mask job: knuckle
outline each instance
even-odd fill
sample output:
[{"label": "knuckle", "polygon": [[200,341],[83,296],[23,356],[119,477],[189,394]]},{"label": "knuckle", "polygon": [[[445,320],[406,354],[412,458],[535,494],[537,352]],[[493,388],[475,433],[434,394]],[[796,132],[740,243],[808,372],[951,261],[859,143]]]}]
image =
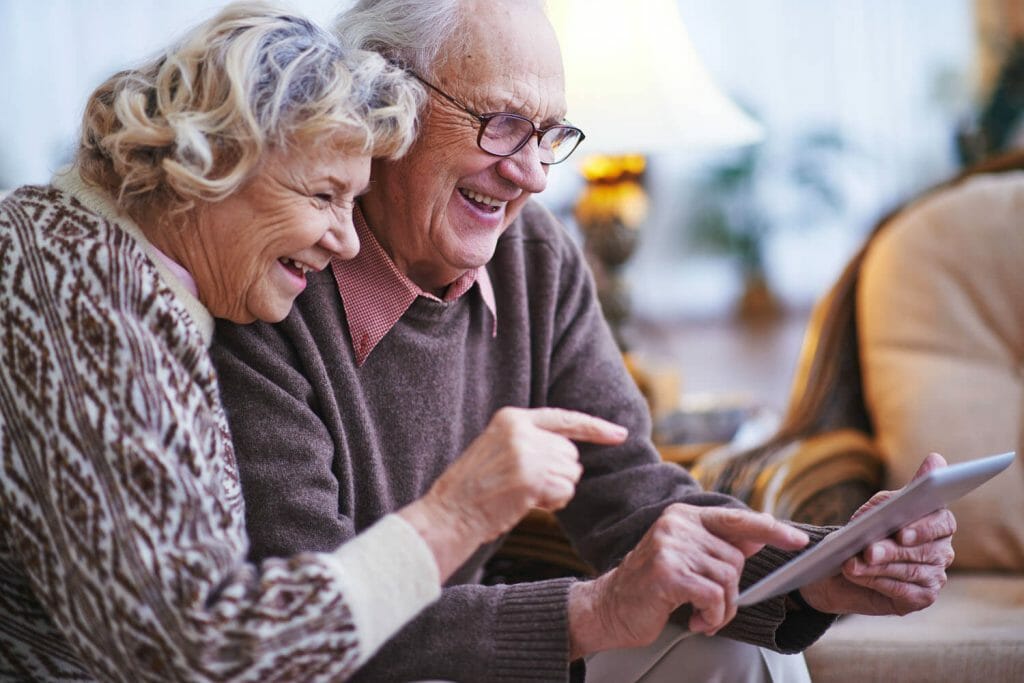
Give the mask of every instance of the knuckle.
[{"label": "knuckle", "polygon": [[957,530],[958,527],[955,515],[949,510],[943,510],[943,520],[945,525],[945,529],[949,535],[954,534]]},{"label": "knuckle", "polygon": [[645,537],[653,554],[660,552],[664,547],[668,536],[663,529],[662,526],[656,523],[649,531]]},{"label": "knuckle", "polygon": [[511,406],[500,407],[494,414],[492,420],[500,422],[507,422],[515,417],[518,409]]},{"label": "knuckle", "polygon": [[937,595],[936,592],[927,590],[916,591],[911,593],[904,602],[905,608],[904,614],[923,609],[933,604]]},{"label": "knuckle", "polygon": [[738,574],[741,573],[746,561],[746,558],[741,550],[730,544],[720,548],[720,552],[726,557],[722,558],[731,566],[735,568]]},{"label": "knuckle", "polygon": [[722,586],[716,583],[710,582],[706,582],[694,590],[696,599],[700,600],[700,604],[705,608],[723,603],[725,599],[725,592]]},{"label": "knuckle", "polygon": [[559,428],[567,428],[573,426],[575,422],[575,414],[570,411],[558,408],[548,408],[547,410],[550,418]]},{"label": "knuckle", "polygon": [[738,585],[741,575],[741,568],[730,563],[725,565],[721,572],[722,574],[722,582],[727,585]]},{"label": "knuckle", "polygon": [[495,428],[504,432],[513,431],[518,423],[522,413],[521,409],[507,406],[499,409],[494,413],[491,423]]},{"label": "knuckle", "polygon": [[723,508],[719,517],[720,521],[725,525],[730,526],[736,526],[743,522],[746,516],[741,510],[730,508]]},{"label": "knuckle", "polygon": [[656,535],[671,534],[678,526],[680,522],[676,515],[671,513],[670,511],[668,511],[659,516],[652,527]]},{"label": "knuckle", "polygon": [[655,547],[651,556],[653,565],[658,573],[669,572],[673,569],[673,554],[670,549],[660,542]]},{"label": "knuckle", "polygon": [[732,508],[702,508],[697,512],[699,525],[703,527],[716,536],[727,534],[743,525],[744,515],[742,511]]},{"label": "knuckle", "polygon": [[679,503],[674,503],[665,508],[662,516],[688,516],[689,512],[689,508],[685,504]]},{"label": "knuckle", "polygon": [[896,616],[904,616],[921,608],[916,606],[915,602],[910,600],[899,600],[894,603]]}]

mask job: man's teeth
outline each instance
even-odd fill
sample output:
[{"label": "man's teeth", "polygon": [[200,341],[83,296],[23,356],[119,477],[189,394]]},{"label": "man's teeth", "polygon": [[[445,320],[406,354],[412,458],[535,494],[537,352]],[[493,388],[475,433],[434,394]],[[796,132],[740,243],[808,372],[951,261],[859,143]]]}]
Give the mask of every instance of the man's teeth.
[{"label": "man's teeth", "polygon": [[494,207],[500,207],[505,203],[498,199],[470,190],[462,189],[461,191],[463,195],[472,200],[482,204]]},{"label": "man's teeth", "polygon": [[290,265],[294,268],[301,271],[304,275],[315,269],[303,263],[299,262],[294,259],[286,257],[279,259],[283,264]]}]

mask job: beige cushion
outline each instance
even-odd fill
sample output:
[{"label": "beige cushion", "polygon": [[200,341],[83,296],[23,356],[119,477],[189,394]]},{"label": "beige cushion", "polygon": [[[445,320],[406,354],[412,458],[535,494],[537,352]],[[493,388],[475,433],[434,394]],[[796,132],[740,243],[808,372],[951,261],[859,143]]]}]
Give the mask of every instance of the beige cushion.
[{"label": "beige cushion", "polygon": [[1013,683],[1024,681],[1024,577],[976,573],[951,576],[937,602],[927,609],[906,616],[872,617],[853,615],[844,617],[805,653],[812,679],[817,683],[857,682],[862,683],[935,683]]},{"label": "beige cushion", "polygon": [[[904,485],[928,451],[938,451],[951,463],[1007,450],[1024,451],[1024,233],[1024,174],[1018,172],[980,177],[919,202],[893,221],[873,242],[862,268],[858,297],[858,319],[865,395],[888,468],[888,488]],[[961,529],[954,539],[957,568],[1024,570],[1024,452],[1011,468],[952,506]]]}]

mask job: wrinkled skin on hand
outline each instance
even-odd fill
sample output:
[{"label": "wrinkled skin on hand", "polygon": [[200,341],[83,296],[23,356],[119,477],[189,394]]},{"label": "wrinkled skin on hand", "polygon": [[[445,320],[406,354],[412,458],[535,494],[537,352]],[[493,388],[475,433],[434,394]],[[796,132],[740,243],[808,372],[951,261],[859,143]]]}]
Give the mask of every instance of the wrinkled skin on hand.
[{"label": "wrinkled skin on hand", "polygon": [[508,530],[532,508],[554,511],[563,507],[571,500],[582,471],[574,440],[613,445],[623,442],[627,434],[624,428],[601,419],[578,412],[554,408],[523,409],[519,408],[503,408],[495,413],[487,427],[433,485],[427,495],[437,501],[484,541],[491,540]]},{"label": "wrinkled skin on hand", "polygon": [[[768,544],[790,550],[802,549],[808,542],[807,534],[766,514],[739,509],[676,504],[668,507],[618,567],[594,581],[576,585],[570,595],[570,637],[574,657],[604,649],[647,645],[657,637],[676,608],[687,602],[694,607],[689,626],[691,631],[714,634],[736,616],[739,581],[745,560]],[[574,619],[573,599],[577,602]]]},{"label": "wrinkled skin on hand", "polygon": [[[956,521],[949,509],[942,509],[912,522],[887,539],[872,544],[845,563],[840,574],[802,588],[801,594],[806,602],[819,611],[841,614],[852,613],[871,615],[902,615],[925,608],[934,603],[947,579],[946,572],[953,560],[952,536],[956,530]],[[941,455],[932,453],[922,462],[913,480],[935,469],[947,466]],[[853,515],[854,519],[893,496],[896,491],[883,491],[875,495]]]}]

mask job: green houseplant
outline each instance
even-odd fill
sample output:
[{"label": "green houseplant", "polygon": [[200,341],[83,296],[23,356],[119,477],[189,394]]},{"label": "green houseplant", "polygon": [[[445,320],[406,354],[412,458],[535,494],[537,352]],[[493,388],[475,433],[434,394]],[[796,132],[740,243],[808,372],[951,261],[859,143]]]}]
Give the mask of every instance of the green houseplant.
[{"label": "green houseplant", "polygon": [[[767,243],[774,231],[791,227],[813,227],[825,218],[840,213],[845,204],[836,173],[836,162],[847,147],[838,133],[829,129],[819,129],[798,135],[786,144],[773,147],[763,143],[741,149],[709,167],[698,179],[694,212],[689,226],[692,246],[699,250],[731,256],[737,262],[744,284],[744,292],[736,307],[741,317],[765,317],[779,313],[780,306],[768,283],[765,264]],[[778,197],[779,181],[789,187],[783,200]],[[780,201],[788,205],[780,209]]]}]

